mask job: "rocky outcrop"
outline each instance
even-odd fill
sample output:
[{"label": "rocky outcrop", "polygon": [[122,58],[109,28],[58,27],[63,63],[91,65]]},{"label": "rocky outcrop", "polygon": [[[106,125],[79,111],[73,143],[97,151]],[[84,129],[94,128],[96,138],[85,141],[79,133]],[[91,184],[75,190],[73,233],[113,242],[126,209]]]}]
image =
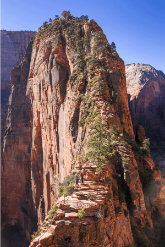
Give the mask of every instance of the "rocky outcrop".
[{"label": "rocky outcrop", "polygon": [[[127,246],[135,241],[138,244],[144,241],[153,246],[152,242],[163,246],[163,230],[165,205],[163,192],[165,184],[160,172],[156,170],[153,162],[150,157],[141,153],[140,146],[135,142],[132,124],[128,106],[124,63],[117,53],[113,51],[101,29],[93,20],[86,22],[65,12],[64,18],[55,19],[49,24],[42,26],[35,38],[32,51],[30,43],[26,54],[19,68],[14,68],[12,72],[12,87],[9,104],[6,133],[4,138],[2,158],[2,224],[4,241],[10,241],[10,246],[14,246],[12,239],[13,233],[7,236],[8,229],[19,227],[21,236],[25,237],[26,241],[20,243],[17,238],[17,246],[26,246],[33,231],[37,229],[37,221],[40,226],[55,202],[59,204],[59,209],[50,225],[49,231],[39,238],[39,246],[117,246]],[[105,131],[103,137],[106,144],[105,154],[108,147],[109,153],[102,171],[97,171],[93,164],[94,160],[86,157],[89,147],[87,143],[91,135],[90,126],[100,115]],[[70,206],[58,199],[58,187],[67,175],[74,171],[84,168],[86,182],[71,195],[78,204]],[[84,208],[87,216],[81,222],[77,217],[77,210]],[[157,188],[157,194],[153,196],[150,188]],[[156,214],[160,214],[160,222],[156,222]],[[160,230],[160,234],[154,234],[155,227]],[[32,241],[31,246],[36,245],[37,240]],[[148,178],[152,185],[145,184]],[[6,191],[10,191],[11,197],[6,195]]]},{"label": "rocky outcrop", "polygon": [[15,66],[19,65],[25,53],[27,46],[28,42],[31,40],[32,36],[36,34],[36,32],[30,31],[11,31],[1,30],[1,139],[2,141],[4,136],[5,130],[7,113],[9,97],[11,88],[11,84],[10,77],[11,71]]},{"label": "rocky outcrop", "polygon": [[142,125],[144,128],[146,133],[146,137],[150,138],[151,146],[151,152],[153,155],[153,159],[157,158],[159,164],[159,157],[161,161],[163,159],[158,156],[163,156],[165,148],[165,127],[164,123],[165,117],[165,77],[164,73],[153,68],[152,66],[143,64],[132,64],[130,65],[126,65],[126,75],[127,89],[129,101],[129,106],[133,124],[134,130],[135,132],[138,125]]}]

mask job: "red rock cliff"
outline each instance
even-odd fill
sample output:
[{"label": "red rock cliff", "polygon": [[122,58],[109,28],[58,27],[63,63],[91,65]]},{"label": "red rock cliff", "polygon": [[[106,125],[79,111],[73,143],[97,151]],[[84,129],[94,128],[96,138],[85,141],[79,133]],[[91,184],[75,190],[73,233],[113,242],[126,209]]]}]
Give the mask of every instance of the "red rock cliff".
[{"label": "red rock cliff", "polygon": [[[36,227],[36,220],[41,224],[51,207],[58,199],[58,186],[74,167],[83,167],[86,172],[86,182],[97,181],[96,187],[85,187],[80,188],[81,193],[75,194],[76,198],[80,196],[88,189],[95,197],[93,204],[88,201],[86,197],[81,198],[83,204],[85,199],[89,204],[88,217],[81,221],[74,221],[77,214],[68,214],[63,204],[59,206],[62,211],[58,211],[58,216],[54,219],[51,230],[41,242],[39,246],[127,246],[135,241],[139,243],[140,236],[150,243],[152,236],[143,233],[142,228],[147,226],[149,230],[153,229],[152,215],[157,211],[164,218],[164,204],[162,190],[164,183],[160,173],[154,169],[154,164],[148,156],[142,155],[141,150],[134,140],[133,128],[128,106],[124,63],[118,55],[109,45],[99,26],[93,21],[84,22],[71,16],[54,20],[51,24],[41,27],[35,39],[31,55],[30,72],[29,68],[28,49],[19,69],[15,68],[12,72],[12,89],[9,103],[7,129],[4,141],[2,171],[2,221],[4,232],[11,227],[19,226],[22,232],[26,237],[27,243],[30,239],[30,235]],[[88,124],[84,123],[84,127],[79,127],[78,121],[91,114],[87,111],[93,105],[93,111],[99,113],[107,127],[107,133],[112,125],[116,129],[115,140],[115,154],[100,173],[96,171],[96,167],[91,167],[91,163],[84,158],[87,151],[87,141],[90,135]],[[154,198],[148,193],[144,196],[143,175],[148,176],[151,174],[153,178],[152,182],[156,181],[160,184],[157,193]],[[146,206],[149,200],[153,213],[147,211]],[[97,190],[104,195],[100,198],[95,195]],[[87,101],[82,99],[82,95],[88,96]],[[97,90],[97,80],[102,82]],[[155,227],[160,227],[162,220]],[[136,229],[139,235],[136,240]],[[100,91],[104,86],[104,94]],[[32,242],[31,246],[35,246],[36,242]],[[148,174],[143,174],[146,168]],[[142,173],[140,178],[138,170]],[[77,212],[78,208],[71,210]],[[94,211],[90,213],[92,206]]]},{"label": "red rock cliff", "polygon": [[31,40],[32,36],[36,34],[36,32],[30,31],[11,31],[1,30],[1,140],[3,140],[4,134],[5,132],[6,122],[8,103],[11,87],[11,83],[10,78],[11,70],[20,63],[25,53],[27,46],[28,42]]}]

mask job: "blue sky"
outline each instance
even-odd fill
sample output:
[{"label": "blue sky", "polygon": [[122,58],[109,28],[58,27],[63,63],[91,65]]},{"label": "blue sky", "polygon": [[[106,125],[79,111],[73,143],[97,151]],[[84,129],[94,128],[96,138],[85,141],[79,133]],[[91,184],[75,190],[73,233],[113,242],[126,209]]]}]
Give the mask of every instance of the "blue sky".
[{"label": "blue sky", "polygon": [[50,18],[54,19],[56,14],[61,16],[62,10],[69,10],[73,16],[79,17],[82,15],[88,15],[90,19],[94,19],[102,28],[110,44],[113,40],[116,43],[117,51],[121,58],[124,60],[125,64],[140,63],[149,64],[158,70],[162,70],[165,74],[165,0],[94,0],[85,0],[81,1],[75,0],[57,0],[30,0],[26,1],[22,0],[1,0],[1,29],[4,29],[13,31],[28,30],[37,31],[44,21],[48,21]]}]

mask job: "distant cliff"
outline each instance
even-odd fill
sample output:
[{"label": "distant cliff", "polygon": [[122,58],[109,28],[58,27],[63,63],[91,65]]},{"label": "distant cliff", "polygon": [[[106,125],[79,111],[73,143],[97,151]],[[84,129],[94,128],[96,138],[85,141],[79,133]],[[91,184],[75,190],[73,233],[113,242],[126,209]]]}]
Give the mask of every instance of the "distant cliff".
[{"label": "distant cliff", "polygon": [[[7,242],[10,247],[27,247],[31,239],[30,235],[39,228],[41,235],[44,230],[46,234],[39,239],[39,247],[53,247],[70,246],[74,247],[105,246],[125,247],[135,243],[139,246],[163,246],[165,218],[165,206],[164,195],[165,181],[151,159],[148,147],[144,146],[145,134],[143,127],[139,126],[136,141],[134,136],[127,95],[124,62],[109,44],[102,30],[94,20],[73,17],[67,12],[63,12],[62,18],[57,18],[49,24],[44,24],[39,30],[34,41],[30,42],[20,66],[13,69],[11,73],[11,88],[5,134],[2,150],[2,233],[3,243]],[[83,169],[85,182],[73,190],[74,179],[69,180],[72,173],[77,173]],[[59,194],[58,187],[67,178],[68,185],[63,192],[66,194],[66,201],[72,200],[71,204],[67,205],[62,198],[58,199]],[[48,214],[54,203],[58,204],[57,214],[52,216],[52,221],[48,223]],[[77,212],[84,207],[86,217],[79,219]],[[31,243],[31,247],[36,245],[38,238]],[[49,233],[45,231],[50,223]]]},{"label": "distant cliff", "polygon": [[163,156],[160,160],[160,165],[164,161],[164,167],[165,165],[165,157],[163,157],[165,150],[165,89],[165,74],[161,71],[157,70],[151,66],[146,64],[134,64],[134,63],[130,65],[126,65],[126,80],[129,102],[130,114],[131,112],[133,126],[135,132],[138,125],[142,125],[145,130],[147,138],[150,138],[151,146],[151,150],[153,154],[154,159],[158,162],[159,156]]},{"label": "distant cliff", "polygon": [[1,140],[3,140],[4,133],[5,129],[5,125],[6,121],[9,96],[11,88],[11,83],[10,79],[11,71],[15,66],[19,65],[25,53],[26,48],[28,43],[32,37],[32,36],[36,34],[36,32],[30,31],[11,31],[1,30]]}]

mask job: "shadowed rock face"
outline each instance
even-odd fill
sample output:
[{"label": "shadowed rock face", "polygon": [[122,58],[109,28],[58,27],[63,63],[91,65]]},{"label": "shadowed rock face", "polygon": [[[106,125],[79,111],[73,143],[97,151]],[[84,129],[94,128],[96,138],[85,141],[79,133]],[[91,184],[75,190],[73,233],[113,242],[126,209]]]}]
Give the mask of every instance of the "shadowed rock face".
[{"label": "shadowed rock face", "polygon": [[130,65],[126,65],[126,79],[129,102],[130,113],[131,113],[134,130],[140,125],[144,127],[147,138],[150,138],[151,146],[151,151],[157,155],[155,156],[160,156],[164,153],[165,147],[165,127],[164,123],[165,119],[165,76],[162,71],[158,71],[149,65],[141,64],[132,64]]},{"label": "shadowed rock face", "polygon": [[[17,246],[27,246],[33,230],[37,230],[37,223],[41,224],[51,207],[58,199],[58,186],[71,171],[79,164],[86,170],[86,178],[90,181],[97,181],[99,187],[93,187],[94,191],[102,187],[103,196],[99,199],[99,194],[95,204],[96,208],[100,207],[97,213],[101,212],[102,220],[92,212],[88,214],[89,219],[82,221],[69,220],[77,217],[76,213],[59,212],[60,221],[56,217],[52,224],[56,224],[41,242],[40,246],[68,246],[126,246],[136,240],[136,232],[132,232],[131,225],[135,228],[139,225],[138,230],[141,237],[143,227],[148,225],[149,231],[154,230],[155,225],[153,212],[157,211],[162,218],[156,227],[160,229],[165,216],[164,198],[162,193],[165,183],[161,176],[160,172],[155,170],[154,164],[150,157],[139,154],[134,138],[133,129],[128,106],[124,61],[108,46],[106,36],[102,35],[99,51],[96,57],[96,62],[91,69],[86,56],[83,78],[79,71],[77,62],[78,50],[75,43],[76,37],[75,30],[80,27],[79,40],[89,31],[89,40],[91,48],[91,56],[94,52],[93,47],[96,42],[94,36],[102,29],[93,21],[84,22],[71,16],[62,17],[66,20],[65,27],[62,21],[55,20],[45,27],[41,27],[32,46],[31,42],[19,67],[12,69],[11,78],[12,87],[9,102],[6,131],[3,144],[2,161],[2,225],[4,241],[9,241],[13,247],[13,236],[16,236],[14,229],[18,229]],[[95,109],[107,125],[107,132],[111,126],[115,126],[119,133],[115,136],[117,145],[115,156],[109,160],[101,174],[94,170],[90,163],[84,161],[87,150],[87,144],[90,134],[87,122],[83,128],[77,123],[91,106],[94,100],[93,112]],[[153,175],[152,185],[159,182],[159,189],[156,195],[152,196],[151,190],[146,189],[144,198],[144,176],[139,177],[139,169],[143,175],[144,169],[149,169],[146,176]],[[94,97],[95,84],[90,81],[99,78],[104,86],[104,94],[97,92]],[[151,246],[152,241],[158,242],[159,235],[146,235]],[[88,101],[83,101],[81,97],[83,93],[88,97]],[[81,192],[76,196],[81,196],[86,189],[82,185]],[[151,205],[153,213],[146,210]],[[36,242],[32,242],[31,246],[35,246]],[[85,55],[86,48],[82,47]],[[81,159],[78,163],[78,155]],[[139,135],[138,140],[142,139]]]},{"label": "shadowed rock face", "polygon": [[36,34],[36,32],[30,31],[11,31],[1,30],[1,140],[3,140],[5,129],[7,113],[8,103],[11,87],[10,74],[11,76],[11,70],[20,63],[25,53],[27,46],[28,42],[31,40],[32,36]]}]

